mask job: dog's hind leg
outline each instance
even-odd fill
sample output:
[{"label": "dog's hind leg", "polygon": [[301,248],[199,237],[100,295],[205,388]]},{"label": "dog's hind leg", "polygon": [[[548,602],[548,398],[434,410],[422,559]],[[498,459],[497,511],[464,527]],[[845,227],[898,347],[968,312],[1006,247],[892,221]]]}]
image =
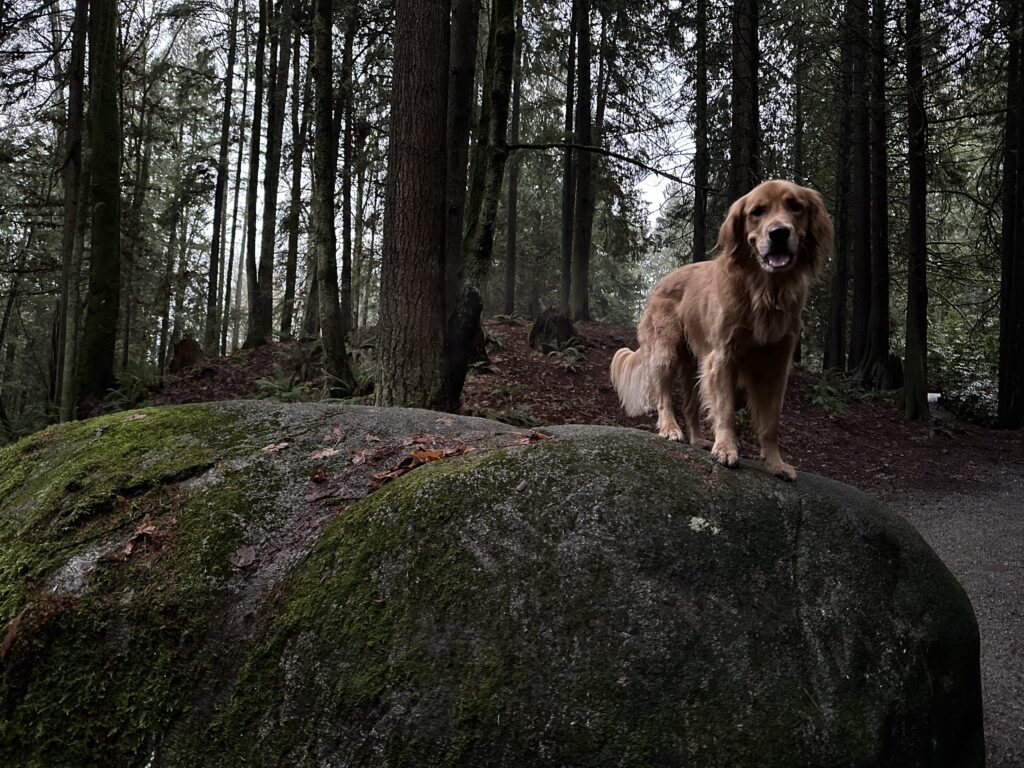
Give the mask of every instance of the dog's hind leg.
[{"label": "dog's hind leg", "polygon": [[646,362],[652,398],[658,414],[657,426],[659,435],[671,440],[682,442],[684,438],[683,432],[676,420],[672,400],[672,391],[678,364],[675,349],[666,347],[664,340],[655,339],[648,341],[649,347]]},{"label": "dog's hind leg", "polygon": [[737,378],[735,363],[722,351],[716,349],[710,353],[704,361],[704,368],[701,385],[704,402],[710,413],[714,431],[714,443],[711,450],[712,459],[726,466],[732,467],[738,463],[739,456],[735,422],[735,397]]},{"label": "dog's hind leg", "polygon": [[712,443],[702,437],[700,421],[700,386],[698,372],[698,361],[687,348],[680,353],[680,367],[682,371],[684,395],[683,409],[689,443],[697,447],[708,449],[712,448]]}]

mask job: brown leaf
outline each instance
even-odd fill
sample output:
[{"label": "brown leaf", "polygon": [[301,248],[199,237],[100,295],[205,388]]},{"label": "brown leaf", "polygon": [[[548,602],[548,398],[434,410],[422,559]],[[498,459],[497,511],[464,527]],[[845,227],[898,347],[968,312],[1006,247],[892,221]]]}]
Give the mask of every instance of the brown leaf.
[{"label": "brown leaf", "polygon": [[137,412],[128,416],[124,421],[126,422],[130,422],[142,420],[146,418],[146,413]]},{"label": "brown leaf", "polygon": [[3,660],[13,644],[18,634],[24,618],[30,610],[26,607],[9,622],[5,636],[3,641],[0,645],[0,660]]},{"label": "brown leaf", "polygon": [[445,426],[451,426],[454,424],[454,420],[451,416],[443,415],[436,419],[436,422],[441,424]]},{"label": "brown leaf", "polygon": [[351,457],[352,464],[357,466],[365,463],[367,460],[374,452],[370,449],[357,449],[352,452]]},{"label": "brown leaf", "polygon": [[430,449],[426,450],[413,450],[411,455],[421,463],[425,463],[435,461],[444,458],[446,454],[443,451],[434,449]]},{"label": "brown leaf", "polygon": [[268,445],[261,449],[263,453],[264,452],[269,453],[278,452],[287,448],[291,445],[287,442],[282,442],[280,443],[272,444]]},{"label": "brown leaf", "polygon": [[315,483],[323,483],[329,481],[329,475],[322,469],[318,468],[313,471],[310,477],[310,480]]},{"label": "brown leaf", "polygon": [[380,442],[381,438],[373,434],[367,433],[364,438],[366,442]]},{"label": "brown leaf", "polygon": [[553,436],[536,431],[532,431],[528,433],[519,433],[518,437],[514,444],[520,445],[524,445],[553,439]]}]

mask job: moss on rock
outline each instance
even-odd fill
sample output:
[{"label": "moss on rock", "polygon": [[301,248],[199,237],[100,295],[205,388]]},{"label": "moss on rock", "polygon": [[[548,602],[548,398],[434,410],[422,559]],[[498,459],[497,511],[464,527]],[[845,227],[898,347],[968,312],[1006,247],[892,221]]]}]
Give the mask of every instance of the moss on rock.
[{"label": "moss on rock", "polygon": [[[0,759],[11,765],[416,765],[972,766],[982,763],[977,629],[966,595],[909,525],[854,490],[806,474],[787,485],[748,465],[735,472],[712,467],[704,454],[633,430],[558,427],[555,439],[529,443],[508,426],[417,411],[240,403],[153,410],[56,428],[0,452],[0,610],[11,628],[0,659]],[[481,446],[481,450],[419,468],[371,494],[373,468],[352,465],[367,447],[367,434],[399,450],[412,434]],[[335,502],[366,495],[346,510]],[[153,532],[139,534],[146,514]]]}]

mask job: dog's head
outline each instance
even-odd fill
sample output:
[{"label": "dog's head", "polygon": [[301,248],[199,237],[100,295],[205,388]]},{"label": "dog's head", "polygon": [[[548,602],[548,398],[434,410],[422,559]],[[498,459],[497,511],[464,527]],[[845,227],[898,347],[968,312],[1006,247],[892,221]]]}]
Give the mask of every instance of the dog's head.
[{"label": "dog's head", "polygon": [[718,246],[725,255],[738,261],[744,266],[752,263],[768,274],[786,273],[792,270],[809,271],[812,277],[818,276],[833,245],[834,235],[833,225],[821,197],[816,191],[785,181],[775,180],[764,182],[733,203],[719,232]]}]

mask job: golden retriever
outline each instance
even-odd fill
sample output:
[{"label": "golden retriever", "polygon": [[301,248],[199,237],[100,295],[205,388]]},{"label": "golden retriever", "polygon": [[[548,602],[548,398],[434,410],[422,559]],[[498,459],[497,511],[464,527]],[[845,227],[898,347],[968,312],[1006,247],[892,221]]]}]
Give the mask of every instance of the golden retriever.
[{"label": "golden retriever", "polygon": [[[778,441],[779,421],[792,354],[800,334],[801,316],[811,284],[820,274],[833,243],[833,226],[819,193],[788,181],[766,181],[732,204],[718,236],[719,254],[713,260],[685,265],[663,278],[652,291],[638,326],[639,350],[618,349],[611,363],[610,377],[625,411],[633,417],[657,409],[659,435],[680,442],[684,436],[675,416],[671,392],[678,371],[683,375],[685,396],[683,408],[689,443],[711,449],[712,459],[726,466],[735,466],[739,457],[735,423],[736,391],[744,390],[766,470],[789,481],[796,478],[796,470],[781,458]],[[713,444],[701,438],[697,385],[714,432]]]}]

